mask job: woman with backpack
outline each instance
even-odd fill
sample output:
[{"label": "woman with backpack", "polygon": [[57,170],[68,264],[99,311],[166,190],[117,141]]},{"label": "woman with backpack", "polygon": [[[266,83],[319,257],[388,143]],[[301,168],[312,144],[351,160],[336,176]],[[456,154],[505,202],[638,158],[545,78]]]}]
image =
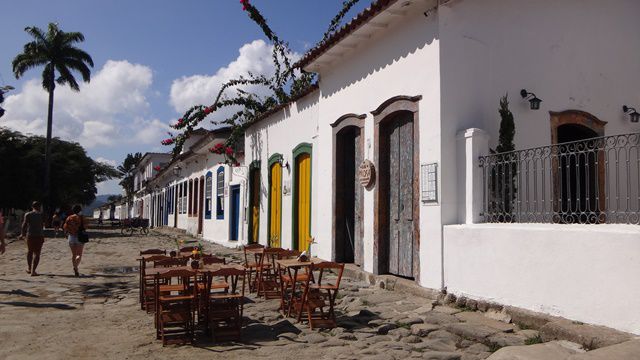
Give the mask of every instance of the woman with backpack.
[{"label": "woman with backpack", "polygon": [[66,218],[63,228],[68,235],[68,240],[72,255],[72,261],[74,273],[76,277],[80,276],[78,268],[82,258],[84,245],[88,240],[85,230],[85,222],[83,217],[80,213],[82,209],[80,205],[75,205],[72,209],[73,214]]}]

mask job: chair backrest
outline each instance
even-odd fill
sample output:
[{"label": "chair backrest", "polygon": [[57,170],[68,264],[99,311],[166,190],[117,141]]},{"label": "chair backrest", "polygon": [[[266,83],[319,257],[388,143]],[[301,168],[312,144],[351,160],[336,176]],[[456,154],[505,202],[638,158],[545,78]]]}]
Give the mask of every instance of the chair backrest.
[{"label": "chair backrest", "polygon": [[195,249],[197,248],[194,246],[186,246],[188,247],[184,247],[180,248],[180,252],[182,253],[183,252],[191,252]]},{"label": "chair backrest", "polygon": [[[155,279],[156,289],[160,284],[170,283],[174,283],[183,285],[183,289],[193,291],[193,295],[196,295],[197,291],[197,287],[193,286],[197,281],[196,276],[198,272],[186,269],[173,269],[162,273],[155,275]],[[177,282],[173,282],[170,280],[175,278],[182,280]]]},{"label": "chair backrest", "polygon": [[146,264],[152,262],[156,263],[155,262],[163,260],[170,259],[170,257],[163,255],[155,255],[151,256],[143,258],[143,266],[147,267],[146,266]]},{"label": "chair backrest", "polygon": [[168,258],[159,260],[154,262],[154,267],[170,267],[185,266],[187,263],[188,258],[172,258]]},{"label": "chair backrest", "polygon": [[[250,254],[251,254],[248,250],[260,249],[264,249],[264,246],[260,244],[248,244],[243,247],[245,265],[246,267],[249,263]],[[259,256],[256,256],[254,252],[253,254],[256,261],[258,257]]]},{"label": "chair backrest", "polygon": [[149,249],[141,251],[140,250],[140,255],[166,255],[166,250],[158,249]]},{"label": "chair backrest", "polygon": [[[321,262],[316,264],[312,264],[310,267],[311,273],[316,273],[318,274],[313,276],[317,279],[316,285],[320,286],[324,286],[324,288],[332,288],[337,290],[340,284],[344,269],[344,263],[328,262]],[[331,272],[335,272],[337,277],[334,284],[327,283],[326,275]],[[326,282],[323,285],[323,279]]]},{"label": "chair backrest", "polygon": [[284,249],[278,248],[266,248],[262,251],[262,255],[260,259],[260,265],[262,266],[269,263],[271,264],[274,269],[275,267],[275,261],[279,258],[280,254],[283,250]]},{"label": "chair backrest", "polygon": [[279,259],[289,259],[296,258],[300,256],[302,252],[298,250],[294,250],[284,249],[282,250],[281,250],[278,256],[279,256]]},{"label": "chair backrest", "polygon": [[226,260],[227,259],[218,257],[211,255],[207,256],[203,256],[202,259],[202,260],[205,265],[216,264],[226,264]]},{"label": "chair backrest", "polygon": [[211,289],[212,280],[217,277],[218,278],[224,278],[229,286],[228,292],[232,294],[240,294],[244,297],[245,279],[246,270],[241,268],[233,267],[223,267],[221,269],[209,272],[207,278],[207,285],[208,289]]}]

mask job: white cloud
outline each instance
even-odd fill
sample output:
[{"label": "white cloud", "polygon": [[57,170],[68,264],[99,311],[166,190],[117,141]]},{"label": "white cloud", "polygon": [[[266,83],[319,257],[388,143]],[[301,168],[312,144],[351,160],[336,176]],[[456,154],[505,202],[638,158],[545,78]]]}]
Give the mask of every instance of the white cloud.
[{"label": "white cloud", "polygon": [[110,165],[115,167],[117,166],[117,162],[115,160],[107,159],[102,157],[98,157],[94,159],[96,160],[94,161]]},{"label": "white cloud", "polygon": [[[108,60],[101,69],[94,73],[90,83],[81,83],[79,92],[74,92],[67,86],[56,87],[54,102],[53,135],[66,140],[77,141],[88,149],[98,146],[115,146],[131,142],[149,144],[159,141],[161,137],[153,137],[148,134],[158,135],[169,127],[158,120],[150,119],[148,114],[150,106],[146,97],[152,93],[151,87],[153,79],[152,71],[149,67],[124,61]],[[0,124],[25,133],[44,135],[46,131],[46,115],[48,103],[48,94],[42,89],[39,78],[26,81],[20,92],[7,97],[3,106],[7,111]]]},{"label": "white cloud", "polygon": [[[250,73],[257,75],[273,76],[275,70],[272,59],[273,46],[262,40],[256,40],[242,46],[239,50],[239,56],[226,66],[220,68],[212,75],[197,75],[187,76],[174,80],[170,94],[170,103],[180,115],[194,105],[208,105],[212,103],[223,84],[232,79],[236,79],[242,76],[246,77]],[[260,95],[264,95],[268,93],[267,89],[261,86],[243,86],[242,89]],[[229,115],[235,110],[231,109],[224,109],[214,119],[219,119]],[[293,54],[292,59],[300,58],[299,54]]]}]

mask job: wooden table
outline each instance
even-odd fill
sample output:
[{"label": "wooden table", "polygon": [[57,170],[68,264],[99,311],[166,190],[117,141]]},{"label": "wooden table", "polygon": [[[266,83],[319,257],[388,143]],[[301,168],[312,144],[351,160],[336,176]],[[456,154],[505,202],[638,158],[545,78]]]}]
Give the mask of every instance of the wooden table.
[{"label": "wooden table", "polygon": [[[324,260],[316,258],[312,258],[307,261],[300,261],[297,259],[284,259],[275,261],[278,268],[277,270],[280,276],[281,298],[281,302],[280,309],[284,316],[290,316],[292,309],[294,299],[296,296],[296,287],[298,284],[297,278],[299,270],[303,268],[308,267],[311,265],[323,262]],[[288,302],[288,306],[286,306],[287,298],[287,294],[282,275],[281,269],[286,270],[291,280],[291,298]],[[305,289],[301,288],[300,296],[296,299],[299,301],[303,301]],[[302,310],[301,306],[296,317],[298,322],[301,320]],[[287,307],[285,312],[285,306]]]}]

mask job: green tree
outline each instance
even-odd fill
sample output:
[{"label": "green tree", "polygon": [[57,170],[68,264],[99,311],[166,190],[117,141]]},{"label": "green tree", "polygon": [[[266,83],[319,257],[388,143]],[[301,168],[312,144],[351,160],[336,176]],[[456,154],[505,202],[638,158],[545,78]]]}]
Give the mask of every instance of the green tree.
[{"label": "green tree", "polygon": [[516,181],[517,171],[517,166],[516,159],[512,153],[515,149],[514,139],[515,135],[515,126],[514,117],[509,108],[508,93],[500,99],[499,114],[501,118],[499,132],[498,145],[493,153],[497,153],[497,164],[492,173],[494,187],[493,192],[493,197],[496,201],[495,206],[495,210],[503,215],[498,220],[506,222],[514,221],[513,207],[517,194],[517,185]]},{"label": "green tree", "polygon": [[[0,188],[5,189],[0,198],[0,208],[28,208],[31,201],[42,199],[44,194],[41,184],[43,159],[42,155],[46,144],[46,138],[39,136],[26,136],[16,131],[0,128],[0,169],[9,169],[9,171],[0,171]],[[78,144],[54,138],[52,142],[53,148],[51,156],[53,166],[57,170],[52,174],[51,183],[50,204],[52,208],[75,204],[75,203],[88,204],[94,200],[97,190],[96,183],[120,176],[119,171],[107,164],[99,163],[88,157],[85,150]]]},{"label": "green tree", "polygon": [[35,68],[44,67],[42,74],[42,85],[49,95],[47,119],[47,133],[46,137],[44,166],[45,168],[43,197],[45,202],[45,206],[49,206],[51,199],[51,152],[54,93],[56,85],[69,85],[72,90],[79,91],[79,85],[73,74],[74,71],[80,73],[84,82],[89,82],[91,72],[89,67],[93,67],[94,63],[90,55],[74,45],[84,41],[84,35],[79,32],[63,32],[56,23],[49,23],[46,34],[41,28],[33,26],[24,29],[34,39],[24,45],[23,51],[14,58],[12,64],[14,74],[17,79],[23,76],[27,70]]},{"label": "green tree", "polygon": [[119,183],[123,188],[125,192],[125,196],[129,201],[132,197],[134,188],[134,170],[138,164],[141,160],[143,156],[140,152],[132,154],[128,154],[121,165],[117,168],[121,175],[122,180]]}]

